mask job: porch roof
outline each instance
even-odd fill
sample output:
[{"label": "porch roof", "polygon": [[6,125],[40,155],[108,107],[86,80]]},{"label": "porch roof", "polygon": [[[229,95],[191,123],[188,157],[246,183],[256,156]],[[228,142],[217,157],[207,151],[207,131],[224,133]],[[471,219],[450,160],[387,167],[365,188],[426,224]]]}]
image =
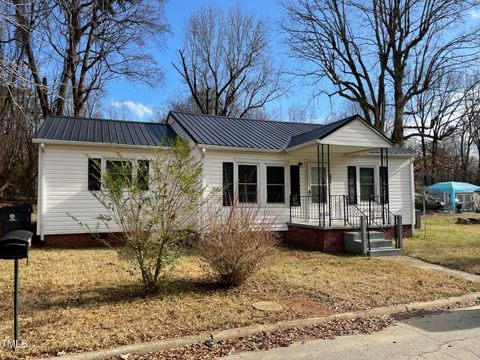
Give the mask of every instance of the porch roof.
[{"label": "porch roof", "polygon": [[354,115],[332,123],[322,126],[324,127],[319,128],[291,137],[288,143],[286,144],[285,149],[289,149],[312,141],[321,139],[330,134],[339,128],[345,125],[351,121],[357,118],[361,119],[358,115]]}]

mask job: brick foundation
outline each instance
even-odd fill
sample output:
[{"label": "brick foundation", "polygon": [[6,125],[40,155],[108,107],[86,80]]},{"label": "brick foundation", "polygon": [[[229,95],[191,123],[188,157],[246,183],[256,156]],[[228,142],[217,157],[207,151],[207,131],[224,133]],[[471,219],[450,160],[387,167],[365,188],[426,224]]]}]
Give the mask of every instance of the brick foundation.
[{"label": "brick foundation", "polygon": [[[293,225],[289,224],[286,239],[286,243],[299,247],[324,251],[344,251],[344,233],[353,230],[345,229],[321,229],[311,226]],[[411,237],[411,225],[403,225],[403,231],[404,237]],[[393,238],[393,228],[389,229],[390,238]],[[380,229],[372,229],[369,231],[383,231]]]},{"label": "brick foundation", "polygon": [[[43,245],[47,247],[79,248],[84,247],[101,247],[106,246],[102,242],[93,236],[89,234],[62,234],[58,235],[45,235],[45,240]],[[105,234],[98,234],[104,239],[112,246],[116,247],[124,244],[121,233],[103,233]]]}]

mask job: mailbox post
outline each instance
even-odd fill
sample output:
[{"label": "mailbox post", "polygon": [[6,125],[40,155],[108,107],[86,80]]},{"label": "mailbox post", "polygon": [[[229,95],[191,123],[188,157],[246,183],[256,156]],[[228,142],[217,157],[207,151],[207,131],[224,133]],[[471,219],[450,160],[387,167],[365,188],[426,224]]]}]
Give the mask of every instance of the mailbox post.
[{"label": "mailbox post", "polygon": [[16,230],[8,233],[0,240],[0,259],[7,260],[14,260],[14,347],[18,347],[18,335],[19,333],[18,318],[19,282],[19,260],[21,259],[28,258],[28,253],[33,233],[23,230]]}]

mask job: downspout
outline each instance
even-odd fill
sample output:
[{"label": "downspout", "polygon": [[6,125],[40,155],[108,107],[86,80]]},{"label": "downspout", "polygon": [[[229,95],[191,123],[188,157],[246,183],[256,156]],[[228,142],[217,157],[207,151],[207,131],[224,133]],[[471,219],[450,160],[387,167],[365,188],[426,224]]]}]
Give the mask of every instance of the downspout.
[{"label": "downspout", "polygon": [[44,241],[44,228],[43,224],[44,206],[44,172],[43,155],[45,146],[43,142],[39,145],[38,158],[38,164],[37,187],[37,227],[36,231],[42,241]]}]

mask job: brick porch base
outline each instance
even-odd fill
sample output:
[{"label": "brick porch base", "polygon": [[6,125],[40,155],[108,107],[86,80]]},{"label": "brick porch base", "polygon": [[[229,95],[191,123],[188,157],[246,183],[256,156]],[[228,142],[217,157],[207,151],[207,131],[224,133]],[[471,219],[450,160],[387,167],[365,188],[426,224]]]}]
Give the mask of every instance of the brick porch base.
[{"label": "brick porch base", "polygon": [[[322,229],[314,226],[306,225],[295,225],[289,224],[286,238],[286,242],[292,245],[304,248],[313,249],[324,251],[344,251],[344,233],[353,230],[344,228],[340,229]],[[411,237],[411,225],[403,225],[403,233],[404,237]],[[389,238],[393,238],[393,228],[388,229]],[[370,228],[370,231],[383,231],[380,229]]]}]

